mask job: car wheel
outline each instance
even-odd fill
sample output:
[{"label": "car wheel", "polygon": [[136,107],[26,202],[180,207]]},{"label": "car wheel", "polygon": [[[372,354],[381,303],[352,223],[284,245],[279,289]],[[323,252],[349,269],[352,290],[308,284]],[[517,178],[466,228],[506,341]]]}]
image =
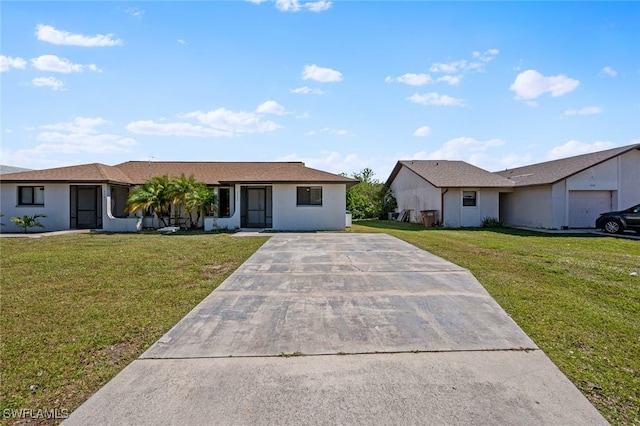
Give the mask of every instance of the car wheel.
[{"label": "car wheel", "polygon": [[620,223],[616,220],[611,219],[613,220],[606,221],[603,226],[603,230],[608,233],[613,234],[622,232],[622,227]]}]

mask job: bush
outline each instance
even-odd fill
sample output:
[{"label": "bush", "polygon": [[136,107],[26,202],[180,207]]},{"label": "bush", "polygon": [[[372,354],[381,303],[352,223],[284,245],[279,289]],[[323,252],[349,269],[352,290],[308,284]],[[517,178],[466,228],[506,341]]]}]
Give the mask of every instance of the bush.
[{"label": "bush", "polygon": [[485,228],[499,228],[503,226],[499,219],[495,217],[487,217],[489,216],[482,218],[482,227]]},{"label": "bush", "polygon": [[32,215],[24,215],[21,217],[12,217],[11,221],[26,234],[29,228],[37,227],[44,228],[44,225],[41,224],[38,219],[47,217],[46,215],[40,214],[36,214]]},{"label": "bush", "polygon": [[397,205],[396,201],[392,194],[391,190],[382,183],[377,180],[373,179],[374,172],[370,168],[365,168],[359,173],[354,173],[352,176],[360,182],[356,185],[351,187],[347,190],[346,197],[346,204],[347,210],[351,212],[353,219],[386,219],[387,213],[394,210]]}]

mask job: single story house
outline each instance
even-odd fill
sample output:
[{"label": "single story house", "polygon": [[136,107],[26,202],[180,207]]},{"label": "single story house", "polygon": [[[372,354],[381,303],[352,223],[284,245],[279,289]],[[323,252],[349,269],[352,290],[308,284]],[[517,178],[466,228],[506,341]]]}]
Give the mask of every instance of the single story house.
[{"label": "single story house", "polygon": [[509,225],[551,229],[582,228],[593,228],[600,213],[615,210],[622,210],[640,203],[640,143],[626,146],[502,171],[495,174],[513,181],[514,191],[500,195],[500,218],[502,222]]},{"label": "single story house", "polygon": [[439,214],[439,223],[448,227],[480,227],[483,217],[496,217],[505,225],[553,229],[582,228],[593,228],[600,213],[615,210],[622,210],[640,203],[640,143],[626,146],[492,173],[461,161],[429,160],[398,161],[386,183],[392,190],[398,204],[398,211],[408,210],[411,214],[410,221],[420,222],[420,210],[437,210]]},{"label": "single story house", "polygon": [[499,218],[499,194],[513,191],[513,182],[508,179],[461,161],[433,160],[411,160],[397,162],[386,183],[391,189],[396,199],[398,211],[409,210],[409,220],[413,222],[421,222],[421,211],[434,210],[439,213],[436,222],[448,227],[480,227],[484,217]]},{"label": "single story house", "polygon": [[307,167],[301,162],[161,162],[131,161],[112,166],[97,163],[0,175],[0,212],[3,216],[3,231],[18,231],[7,218],[15,216],[38,214],[47,215],[41,221],[47,231],[74,229],[94,229],[117,232],[136,231],[146,227],[159,227],[157,220],[148,212],[125,213],[129,190],[155,176],[191,176],[213,188],[218,197],[217,216],[206,216],[200,225],[209,230],[216,228],[266,228],[276,230],[340,230],[345,229],[346,187],[356,184],[357,180]]}]

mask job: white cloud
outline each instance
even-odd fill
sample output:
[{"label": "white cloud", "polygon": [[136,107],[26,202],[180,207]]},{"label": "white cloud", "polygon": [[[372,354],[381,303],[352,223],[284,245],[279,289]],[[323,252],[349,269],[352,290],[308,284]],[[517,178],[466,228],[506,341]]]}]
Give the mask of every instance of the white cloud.
[{"label": "white cloud", "polygon": [[23,59],[19,57],[14,58],[2,55],[0,55],[0,72],[4,72],[8,71],[12,68],[25,69],[27,62]]},{"label": "white cloud", "polygon": [[453,75],[445,75],[436,79],[439,82],[445,82],[449,84],[450,85],[455,85],[459,84],[462,78],[461,76]]},{"label": "white cloud", "polygon": [[208,112],[196,111],[185,114],[178,118],[195,119],[199,124],[190,123],[185,121],[179,122],[160,123],[149,120],[142,120],[129,123],[126,128],[133,133],[163,136],[221,137],[231,137],[239,134],[260,133],[275,131],[281,126],[272,121],[264,121],[261,115],[254,113],[241,111],[237,112],[231,111],[224,108],[219,108]]},{"label": "white cloud", "polygon": [[325,11],[331,8],[332,4],[332,2],[323,0],[317,0],[319,1],[308,2],[303,5],[308,11],[313,12],[318,12]]},{"label": "white cloud", "polygon": [[108,124],[108,121],[100,117],[95,118],[77,117],[71,122],[67,122],[51,124],[39,126],[41,129],[62,131],[77,134],[97,134],[95,127]]},{"label": "white cloud", "polygon": [[108,133],[104,133],[97,127],[107,125],[108,121],[101,118],[92,118],[78,117],[70,122],[56,123],[39,126],[40,132],[36,134],[36,140],[42,142],[34,147],[15,150],[2,149],[2,160],[15,164],[33,165],[38,163],[50,167],[57,162],[56,157],[64,156],[63,162],[67,165],[73,161],[69,156],[82,153],[97,154],[106,154],[130,152],[130,147],[137,144],[134,139]]},{"label": "white cloud", "polygon": [[146,12],[145,10],[137,8],[138,7],[132,7],[125,9],[125,12],[135,17],[139,17],[143,16]]},{"label": "white cloud", "polygon": [[467,160],[471,154],[486,151],[490,148],[502,146],[506,143],[499,139],[492,139],[485,141],[481,141],[468,137],[458,137],[448,141],[439,149],[428,154],[426,159],[460,160]]},{"label": "white cloud", "polygon": [[75,64],[64,58],[60,58],[54,55],[43,55],[31,60],[32,65],[36,68],[42,71],[46,71],[64,73],[81,72],[85,69],[98,72],[100,71],[95,64],[83,65],[79,64]]},{"label": "white cloud", "polygon": [[519,74],[509,89],[516,93],[516,99],[528,100],[537,98],[546,93],[550,93],[552,97],[558,97],[568,93],[576,89],[580,83],[579,81],[565,76],[561,74],[554,76],[546,77],[534,70],[528,70]]},{"label": "white cloud", "polygon": [[306,86],[302,86],[304,87],[294,88],[296,89],[291,89],[290,92],[296,94],[304,94],[317,95],[321,95],[325,94],[325,92],[319,89],[315,88],[310,88]]},{"label": "white cloud", "polygon": [[562,115],[563,118],[579,115],[590,115],[601,114],[602,112],[602,108],[595,106],[589,106],[591,107],[586,107],[579,109],[570,109],[565,111]]},{"label": "white cloud", "polygon": [[617,146],[613,142],[607,141],[597,141],[591,144],[585,143],[575,140],[571,140],[564,144],[553,148],[549,151],[547,156],[549,160],[553,160],[563,158],[595,152],[608,149],[614,148]]},{"label": "white cloud", "polygon": [[180,38],[181,39],[177,39],[177,43],[183,45],[187,44],[185,40]]},{"label": "white cloud", "polygon": [[494,148],[503,147],[505,142],[499,139],[491,139],[483,141],[468,137],[460,137],[449,140],[438,149],[432,152],[422,151],[409,155],[399,155],[403,158],[425,160],[451,160],[464,161],[489,171],[502,170],[527,164],[532,160],[529,154],[522,156],[514,154],[508,154],[501,156],[493,152]]},{"label": "white cloud", "polygon": [[484,52],[480,52],[476,51],[472,53],[473,58],[481,61],[487,63],[485,62],[490,62],[493,58],[499,54],[499,50],[494,48],[488,50]]},{"label": "white cloud", "polygon": [[601,71],[600,75],[603,76],[615,77],[618,74],[617,71],[612,68],[608,66],[605,66]]},{"label": "white cloud", "polygon": [[463,100],[448,96],[449,95],[442,95],[437,93],[431,92],[432,93],[419,94],[417,93],[408,98],[411,102],[418,104],[426,105],[449,106],[459,106],[461,107],[466,105],[466,102]]},{"label": "white cloud", "polygon": [[396,82],[402,83],[413,86],[420,86],[428,84],[433,83],[433,80],[430,75],[421,73],[422,74],[408,73],[401,76],[395,78],[390,76],[385,77],[385,82],[390,83],[395,81]]},{"label": "white cloud", "polygon": [[426,137],[430,135],[431,133],[431,128],[428,126],[423,126],[419,128],[413,133],[414,136],[421,137]]},{"label": "white cloud", "polygon": [[[322,0],[306,2],[301,3],[299,0],[275,0],[275,7],[279,10],[285,12],[297,12],[305,10],[312,12],[319,12],[328,10],[332,5],[331,1]],[[263,1],[257,0],[248,0],[254,3],[259,4]]]},{"label": "white cloud", "polygon": [[109,34],[105,35],[99,34],[92,36],[87,36],[79,34],[73,34],[66,31],[60,30],[48,25],[40,24],[36,26],[36,35],[39,40],[58,45],[70,45],[88,47],[97,47],[114,46],[123,44],[122,40],[114,38],[114,34]]},{"label": "white cloud", "polygon": [[429,70],[432,72],[441,73],[456,73],[460,72],[465,68],[467,64],[466,59],[461,61],[454,61],[447,63],[436,63],[431,66]]},{"label": "white cloud", "polygon": [[495,58],[499,53],[498,49],[493,48],[483,52],[476,51],[472,53],[472,57],[476,61],[458,60],[448,62],[434,63],[429,70],[436,73],[457,74],[465,72],[481,72],[485,70],[486,64]]},{"label": "white cloud", "polygon": [[483,153],[475,153],[469,156],[466,162],[489,171],[499,171],[531,164],[532,158],[530,154],[520,155],[510,153],[502,156],[491,153],[492,154],[481,152]]},{"label": "white cloud", "polygon": [[199,137],[229,137],[233,136],[233,132],[215,129],[206,126],[183,122],[160,123],[149,120],[142,120],[129,123],[125,128],[132,133],[139,134],[162,136],[176,136]]},{"label": "white cloud", "polygon": [[345,154],[334,151],[321,151],[318,156],[301,156],[297,154],[290,154],[276,159],[276,161],[300,161],[304,162],[306,166],[334,173],[340,173],[344,172],[348,174],[359,171],[367,167],[371,167],[372,163],[371,159],[364,159],[358,156],[358,154],[352,153]]},{"label": "white cloud", "polygon": [[338,82],[342,81],[342,73],[339,72],[330,68],[322,68],[314,64],[312,65],[305,65],[302,75],[303,80],[312,80],[320,82]]},{"label": "white cloud", "polygon": [[277,101],[268,100],[258,106],[256,110],[256,113],[281,115],[285,114],[285,108],[281,105],[276,102]]},{"label": "white cloud", "polygon": [[60,90],[64,86],[63,82],[53,77],[39,77],[33,79],[31,83],[35,86],[40,87],[49,87],[55,90]]}]

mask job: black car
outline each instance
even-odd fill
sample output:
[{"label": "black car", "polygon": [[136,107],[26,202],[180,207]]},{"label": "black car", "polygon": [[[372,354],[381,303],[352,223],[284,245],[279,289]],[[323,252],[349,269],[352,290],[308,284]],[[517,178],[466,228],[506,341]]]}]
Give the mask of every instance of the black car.
[{"label": "black car", "polygon": [[595,226],[607,233],[620,233],[626,230],[634,230],[640,234],[640,204],[638,204],[625,210],[603,213],[596,219]]}]

